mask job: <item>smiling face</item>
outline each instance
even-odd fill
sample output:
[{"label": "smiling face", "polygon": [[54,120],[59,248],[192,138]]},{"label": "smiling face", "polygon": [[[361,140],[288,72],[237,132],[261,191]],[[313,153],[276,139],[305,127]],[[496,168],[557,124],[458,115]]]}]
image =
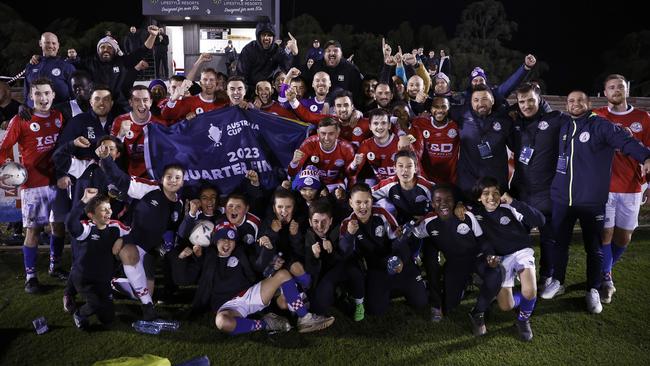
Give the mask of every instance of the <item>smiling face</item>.
[{"label": "smiling face", "polygon": [[98,117],[106,117],[110,111],[112,107],[113,103],[112,97],[110,91],[106,90],[96,90],[92,92],[90,100],[90,104],[93,111]]},{"label": "smiling face", "polygon": [[207,215],[210,216],[214,215],[216,205],[217,197],[217,193],[214,189],[208,188],[202,190],[199,196],[200,203],[202,212]]},{"label": "smiling face", "polygon": [[334,147],[337,139],[339,135],[339,128],[333,125],[329,126],[319,127],[318,130],[319,142],[323,150],[328,151],[332,150]]},{"label": "smiling face", "polygon": [[120,153],[115,142],[109,139],[102,141],[101,146],[105,146],[108,148],[109,152],[109,156],[114,160],[115,160],[120,157]]},{"label": "smiling face", "polygon": [[175,193],[179,191],[182,187],[184,182],[183,179],[183,171],[179,169],[175,168],[168,168],[164,173],[162,181],[163,190],[167,193]]},{"label": "smiling face", "polygon": [[292,80],[290,85],[292,89],[296,92],[296,98],[300,100],[304,98],[306,92],[306,88],[305,83],[303,80],[299,79],[295,79],[293,80]]},{"label": "smiling face", "polygon": [[202,94],[209,97],[213,96],[216,90],[217,83],[216,82],[216,74],[210,71],[206,71],[201,73],[200,83],[202,90]]},{"label": "smiling face", "polygon": [[272,94],[272,88],[271,84],[267,81],[261,81],[257,83],[256,88],[256,94],[259,98],[264,106],[269,103],[270,103]]},{"label": "smiling face", "polygon": [[407,87],[407,92],[410,98],[415,99],[418,94],[419,93],[424,91],[424,82],[422,78],[420,76],[414,75],[408,80]]},{"label": "smiling face", "polygon": [[42,55],[45,57],[53,57],[57,56],[59,49],[59,43],[58,38],[55,34],[48,32],[43,33],[39,41],[39,45],[42,51]]},{"label": "smiling face", "polygon": [[320,71],[322,72],[317,72],[314,76],[312,86],[314,90],[316,95],[323,96],[327,95],[331,86],[331,81],[329,76],[327,73]]},{"label": "smiling face", "polygon": [[309,221],[310,225],[315,233],[322,238],[326,237],[330,227],[332,223],[332,217],[325,213],[314,213]]},{"label": "smiling face", "polygon": [[491,93],[487,91],[473,91],[471,99],[472,108],[480,117],[485,117],[490,114],[494,101],[493,97]]},{"label": "smiling face", "polygon": [[431,108],[431,113],[435,121],[441,123],[445,122],[447,117],[450,105],[448,99],[444,98],[434,98]]},{"label": "smiling face", "polygon": [[55,93],[54,92],[49,84],[37,84],[31,86],[30,91],[30,97],[33,101],[34,105],[34,111],[41,113],[48,113],[52,105],[52,103],[55,97]]},{"label": "smiling face", "polygon": [[576,118],[581,116],[587,112],[590,108],[590,103],[587,96],[584,92],[580,91],[572,91],[567,97],[567,111],[571,116]]},{"label": "smiling face", "polygon": [[393,98],[393,94],[388,84],[382,84],[377,85],[375,89],[375,94],[374,92],[375,99],[379,107],[386,108],[388,107]]},{"label": "smiling face", "polygon": [[115,49],[108,43],[102,43],[99,47],[98,53],[99,57],[102,62],[111,62],[115,55]]},{"label": "smiling face", "polygon": [[498,208],[500,204],[501,193],[498,187],[491,186],[493,187],[487,187],[483,189],[479,198],[478,199],[488,212],[492,212]]},{"label": "smiling face", "polygon": [[221,257],[228,257],[231,255],[235,248],[236,243],[235,240],[227,239],[223,238],[218,240],[216,246],[217,246],[218,254]]},{"label": "smiling face", "polygon": [[227,202],[225,207],[225,211],[228,221],[234,225],[238,225],[245,217],[247,213],[249,208],[243,200],[236,198],[230,198]]},{"label": "smiling face", "polygon": [[369,192],[361,191],[355,191],[352,195],[349,200],[349,204],[355,214],[359,220],[363,222],[367,222],[370,217],[372,213],[372,196]]},{"label": "smiling face", "polygon": [[340,48],[335,46],[336,45],[329,45],[325,50],[325,57],[324,55],[325,64],[329,67],[335,67],[340,63],[342,56],[342,52]]},{"label": "smiling face", "polygon": [[351,118],[354,108],[352,101],[348,96],[344,96],[335,99],[334,105],[335,111],[336,116],[342,121],[347,121]]},{"label": "smiling face", "polygon": [[370,129],[372,132],[374,137],[379,140],[382,141],[389,136],[390,127],[390,123],[389,119],[387,115],[378,115],[372,117],[370,124]]},{"label": "smiling face", "polygon": [[152,101],[149,89],[141,89],[139,90],[133,90],[131,96],[129,100],[129,105],[131,106],[133,115],[135,118],[141,121],[145,120],[149,117],[149,113]]},{"label": "smiling face", "polygon": [[452,216],[455,204],[452,192],[445,189],[439,189],[434,192],[432,203],[433,208],[436,213],[441,219],[445,220]]},{"label": "smiling face", "polygon": [[301,196],[306,200],[304,201],[310,202],[314,201],[317,197],[317,195],[318,191],[316,189],[309,187],[304,187],[299,190]]},{"label": "smiling face", "polygon": [[273,208],[275,214],[277,219],[284,223],[288,223],[292,220],[293,216],[294,204],[295,204],[293,199],[284,197],[275,198]]},{"label": "smiling face", "polygon": [[233,80],[228,83],[227,88],[227,94],[232,105],[239,105],[243,100],[244,102],[244,98],[246,91],[245,86],[243,82],[239,80]]},{"label": "smiling face", "polygon": [[88,213],[89,218],[99,227],[104,227],[110,223],[112,212],[110,204],[108,201],[103,201],[97,205],[93,213]]},{"label": "smiling face", "polygon": [[260,37],[260,42],[262,46],[264,49],[268,49],[272,46],[274,37],[272,33],[268,32],[261,32]]}]

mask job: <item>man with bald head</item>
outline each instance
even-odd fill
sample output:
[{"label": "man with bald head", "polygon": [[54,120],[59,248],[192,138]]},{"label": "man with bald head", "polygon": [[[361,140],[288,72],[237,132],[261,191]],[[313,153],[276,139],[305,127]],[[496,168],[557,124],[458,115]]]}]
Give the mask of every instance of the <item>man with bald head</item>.
[{"label": "man with bald head", "polygon": [[64,61],[64,59],[58,56],[59,48],[59,39],[54,33],[46,32],[41,35],[39,42],[42,53],[37,64],[28,63],[25,69],[25,78],[24,93],[26,102],[31,108],[34,102],[28,97],[31,84],[33,81],[43,77],[50,79],[53,83],[55,95],[54,104],[68,101],[72,98],[73,92],[70,83],[70,78],[72,74],[76,70],[73,65]]}]

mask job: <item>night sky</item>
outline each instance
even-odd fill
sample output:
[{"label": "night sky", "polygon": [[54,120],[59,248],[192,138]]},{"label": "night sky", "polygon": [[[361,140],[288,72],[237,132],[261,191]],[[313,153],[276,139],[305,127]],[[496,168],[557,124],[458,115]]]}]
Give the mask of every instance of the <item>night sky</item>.
[{"label": "night sky", "polygon": [[[592,89],[593,79],[602,71],[601,52],[626,34],[650,28],[646,13],[639,9],[639,2],[612,1],[610,5],[595,5],[595,2],[549,1],[542,2],[520,0],[516,1],[503,1],[509,19],[518,23],[519,28],[513,39],[507,46],[528,53],[532,53],[549,64],[551,70],[543,76],[551,92],[565,93],[574,88]],[[335,23],[354,25],[356,30],[387,34],[389,30],[396,28],[403,21],[408,20],[416,31],[421,24],[444,27],[449,38],[453,37],[456,24],[465,5],[471,2],[451,0],[443,1],[412,0],[363,2],[355,0],[354,5],[367,4],[367,15],[359,16],[364,12],[347,10],[352,1],[332,0],[323,1],[301,0],[281,0],[281,18],[284,23],[293,16],[308,13],[316,17],[326,32]],[[34,12],[35,2],[26,1],[12,2],[11,6],[23,15],[24,20],[36,25],[45,25],[55,18],[76,17],[80,20],[82,28],[86,28],[99,21],[118,21],[130,24],[142,24],[140,0],[87,1],[83,7],[62,6],[58,8],[52,6],[58,2],[48,2],[47,11]]]}]

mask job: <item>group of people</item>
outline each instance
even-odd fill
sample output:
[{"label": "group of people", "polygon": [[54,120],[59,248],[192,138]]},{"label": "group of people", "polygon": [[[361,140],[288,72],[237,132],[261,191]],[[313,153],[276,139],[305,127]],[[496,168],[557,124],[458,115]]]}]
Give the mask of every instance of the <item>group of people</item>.
[{"label": "group of people", "polygon": [[[580,219],[587,258],[586,306],[590,312],[599,314],[615,293],[612,269],[630,242],[644,193],[645,174],[650,171],[650,117],[627,103],[628,83],[621,74],[608,75],[603,84],[609,106],[592,110],[587,94],[577,89],[568,94],[566,111],[553,111],[543,99],[538,85],[524,80],[537,62],[533,54],[501,85],[489,85],[486,71],[479,67],[471,70],[466,91],[452,92],[449,76],[440,68],[432,79],[426,60],[415,53],[394,53],[388,43],[381,46],[385,58],[374,83],[369,83],[355,65],[342,57],[342,44],[332,39],[309,64],[297,61],[298,43],[290,33],[288,43],[278,45],[272,25],[260,22],[256,39],[240,51],[234,77],[201,65],[212,56],[201,55],[188,75],[153,81],[149,87],[134,85],[131,77],[143,53],[152,48],[160,32],[152,25],[143,47],[120,57],[115,39],[104,37],[97,43],[97,54],[71,63],[59,57],[57,35],[44,32],[40,41],[43,53],[29,61],[25,85],[25,102],[0,141],[0,162],[8,159],[16,142],[29,175],[21,191],[23,226],[27,229],[23,250],[27,293],[39,292],[36,265],[38,237],[45,225],[52,223],[49,275],[66,281],[63,302],[78,328],[86,329],[93,314],[105,325],[114,319],[112,288],[121,288],[142,303],[143,319],[155,319],[154,288],[159,299],[172,302],[177,286],[196,285],[193,311],[214,311],[216,328],[232,335],[260,330],[285,331],[295,325],[301,333],[320,330],[333,324],[332,307],[339,304],[356,321],[387,312],[393,296],[403,295],[410,306],[429,309],[431,321],[438,322],[459,306],[475,273],[479,278],[477,299],[468,317],[475,336],[486,334],[486,315],[495,299],[502,311],[517,309],[516,324],[520,339],[532,341],[531,317],[538,297],[548,300],[563,293],[573,226]],[[249,169],[240,188],[227,193],[212,185],[185,187],[185,166],[167,165],[160,181],[151,181],[144,159],[144,128],[149,124],[172,125],[218,108],[252,108],[312,124],[314,132],[295,150],[277,189],[262,189],[258,173]],[[72,266],[70,274],[60,265],[66,231],[72,238]],[[540,232],[540,270],[538,275],[531,231],[535,227]],[[155,281],[156,269],[163,273],[163,286]],[[509,151],[514,154],[514,174],[509,169]],[[509,106],[507,98],[514,90],[517,103]],[[9,105],[5,91],[0,96],[0,106]],[[0,188],[10,188],[0,176]]]}]

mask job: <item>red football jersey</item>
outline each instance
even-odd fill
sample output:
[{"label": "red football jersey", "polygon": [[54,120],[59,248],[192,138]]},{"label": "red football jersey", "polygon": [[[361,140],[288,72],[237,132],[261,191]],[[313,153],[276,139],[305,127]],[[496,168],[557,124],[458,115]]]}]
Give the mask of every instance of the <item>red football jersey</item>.
[{"label": "red football jersey", "polygon": [[421,130],[423,142],[423,149],[425,157],[422,171],[424,176],[428,179],[436,183],[454,183],[456,179],[456,169],[460,145],[459,129],[455,121],[450,121],[442,127],[435,126],[432,118],[418,118],[414,120],[413,124]]},{"label": "red football jersey", "polygon": [[[635,193],[641,191],[641,185],[645,182],[645,178],[641,172],[640,165],[636,160],[617,151],[615,155],[612,163],[610,187],[610,192],[623,193]],[[606,106],[594,110],[595,113],[624,128],[631,132],[634,137],[646,146],[650,146],[650,116],[647,112],[636,109],[630,105],[628,110],[622,113],[612,111]]]},{"label": "red football jersey", "polygon": [[124,121],[132,121],[131,127],[129,133],[124,137],[123,141],[125,146],[129,164],[128,169],[129,175],[139,177],[150,178],[146,170],[146,166],[144,156],[144,135],[143,130],[146,125],[150,123],[157,123],[165,125],[165,122],[152,115],[146,123],[136,123],[130,112],[117,117],[114,119],[110,135],[117,136]]},{"label": "red football jersey", "polygon": [[355,148],[358,148],[361,142],[373,136],[372,132],[370,131],[369,122],[370,121],[366,118],[359,119],[354,127],[341,125],[340,124],[341,128],[339,138],[340,138],[349,142],[352,143]]},{"label": "red football jersey", "polygon": [[395,155],[397,152],[399,139],[395,134],[391,134],[390,138],[384,145],[380,145],[376,142],[374,137],[368,138],[362,142],[357,152],[364,154],[364,159],[360,166],[358,166],[354,172],[357,176],[361,172],[364,166],[367,165],[371,168],[378,182],[395,175]]},{"label": "red football jersey", "polygon": [[194,96],[186,97],[175,102],[169,102],[164,105],[161,111],[162,118],[174,122],[185,119],[187,114],[191,112],[195,113],[197,115],[225,106],[226,102],[220,102],[208,101],[202,98],[200,94]]},{"label": "red football jersey", "polygon": [[303,143],[299,149],[305,154],[302,159],[295,167],[290,164],[288,168],[289,175],[294,176],[299,173],[301,169],[308,165],[313,165],[318,169],[321,183],[326,185],[343,184],[346,177],[350,174],[349,167],[354,158],[354,150],[350,143],[339,139],[337,140],[333,149],[328,153],[321,148],[318,136],[314,135],[307,138]]},{"label": "red football jersey", "polygon": [[22,162],[28,173],[28,178],[22,188],[32,188],[51,185],[54,177],[54,167],[51,158],[59,133],[62,128],[63,118],[59,111],[51,110],[48,116],[33,114],[31,120],[27,121],[22,119],[19,115],[14,116],[10,121],[7,132],[0,141],[0,164],[11,157],[13,145],[18,143]]}]

